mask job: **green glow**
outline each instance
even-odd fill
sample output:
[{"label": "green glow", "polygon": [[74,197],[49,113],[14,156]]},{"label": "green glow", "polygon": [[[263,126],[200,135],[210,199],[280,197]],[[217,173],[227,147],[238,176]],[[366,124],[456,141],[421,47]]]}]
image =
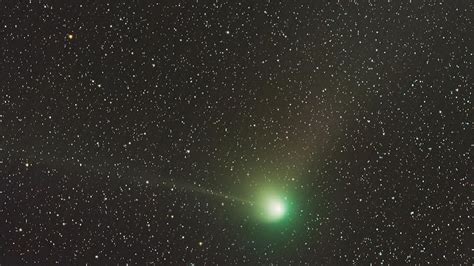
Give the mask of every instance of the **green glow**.
[{"label": "green glow", "polygon": [[285,216],[287,212],[287,204],[285,198],[281,196],[277,193],[273,191],[268,190],[261,192],[258,202],[258,206],[259,215],[262,221],[267,222],[276,222],[282,220]]},{"label": "green glow", "polygon": [[286,209],[284,204],[281,200],[274,198],[270,198],[265,204],[265,209],[266,215],[269,219],[273,220],[277,220],[283,217],[285,213]]}]

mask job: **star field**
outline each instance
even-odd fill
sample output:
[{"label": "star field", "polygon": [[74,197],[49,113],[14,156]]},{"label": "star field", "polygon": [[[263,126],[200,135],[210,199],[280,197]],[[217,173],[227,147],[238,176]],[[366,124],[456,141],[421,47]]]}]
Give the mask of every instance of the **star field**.
[{"label": "star field", "polygon": [[1,4],[0,39],[1,84],[0,207],[0,264],[100,264],[193,265],[212,264],[234,265],[289,264],[328,265],[381,263],[398,264],[472,264],[471,228],[472,110],[473,4],[469,1],[340,1],[304,3],[265,1],[122,1],[116,2],[74,1],[7,1]]}]

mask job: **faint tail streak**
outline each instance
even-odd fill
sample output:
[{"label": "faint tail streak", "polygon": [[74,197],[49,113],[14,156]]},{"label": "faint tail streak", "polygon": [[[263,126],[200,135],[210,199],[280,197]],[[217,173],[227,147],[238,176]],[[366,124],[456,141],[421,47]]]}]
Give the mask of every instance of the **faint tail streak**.
[{"label": "faint tail streak", "polygon": [[157,184],[159,187],[160,185],[165,186],[171,188],[188,192],[193,192],[208,195],[225,199],[231,201],[236,202],[240,202],[244,204],[248,204],[252,205],[255,204],[251,201],[238,197],[231,195],[226,194],[218,191],[213,191],[215,190],[204,188],[196,185],[185,183],[181,183],[183,182],[178,183],[174,181],[158,181]]},{"label": "faint tail streak", "polygon": [[[154,183],[158,185],[158,186],[162,185],[171,188],[188,192],[196,192],[202,194],[209,195],[220,198],[235,202],[240,202],[246,204],[254,205],[254,202],[231,195],[209,189],[203,188],[199,186],[187,183],[179,183],[172,180],[171,181],[155,180],[151,178],[147,183]],[[40,157],[33,153],[29,153],[29,157],[31,158],[26,161],[40,162],[47,165],[52,165],[56,169],[62,167],[57,164],[55,160],[49,157],[44,156]],[[76,171],[83,171],[84,167],[90,170],[94,168],[86,167],[88,165],[83,163],[80,167],[73,164],[69,164],[67,168],[70,172],[72,168]],[[103,174],[95,170],[94,173]],[[30,164],[26,163],[27,167]]]}]

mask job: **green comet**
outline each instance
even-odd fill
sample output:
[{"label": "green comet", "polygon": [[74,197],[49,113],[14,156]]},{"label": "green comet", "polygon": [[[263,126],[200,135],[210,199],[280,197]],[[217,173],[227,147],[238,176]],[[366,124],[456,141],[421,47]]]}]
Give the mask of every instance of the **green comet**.
[{"label": "green comet", "polygon": [[282,220],[287,212],[287,206],[286,199],[278,195],[278,193],[271,191],[264,191],[261,195],[258,201],[259,217],[265,222],[271,223],[276,222]]},{"label": "green comet", "polygon": [[276,198],[269,198],[265,203],[265,210],[266,214],[265,214],[268,218],[270,220],[277,220],[281,219],[284,215],[286,210],[285,204],[280,200]]}]

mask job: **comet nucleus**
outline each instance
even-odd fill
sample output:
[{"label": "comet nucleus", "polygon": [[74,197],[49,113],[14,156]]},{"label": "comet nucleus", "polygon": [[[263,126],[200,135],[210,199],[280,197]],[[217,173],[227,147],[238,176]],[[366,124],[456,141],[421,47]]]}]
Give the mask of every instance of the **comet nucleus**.
[{"label": "comet nucleus", "polygon": [[267,217],[271,220],[277,220],[283,217],[285,213],[285,206],[283,202],[277,199],[269,199],[267,203],[266,204],[266,213]]},{"label": "comet nucleus", "polygon": [[259,212],[262,221],[267,222],[276,222],[282,220],[287,212],[287,204],[285,198],[274,192],[265,191],[260,197],[258,202]]}]

